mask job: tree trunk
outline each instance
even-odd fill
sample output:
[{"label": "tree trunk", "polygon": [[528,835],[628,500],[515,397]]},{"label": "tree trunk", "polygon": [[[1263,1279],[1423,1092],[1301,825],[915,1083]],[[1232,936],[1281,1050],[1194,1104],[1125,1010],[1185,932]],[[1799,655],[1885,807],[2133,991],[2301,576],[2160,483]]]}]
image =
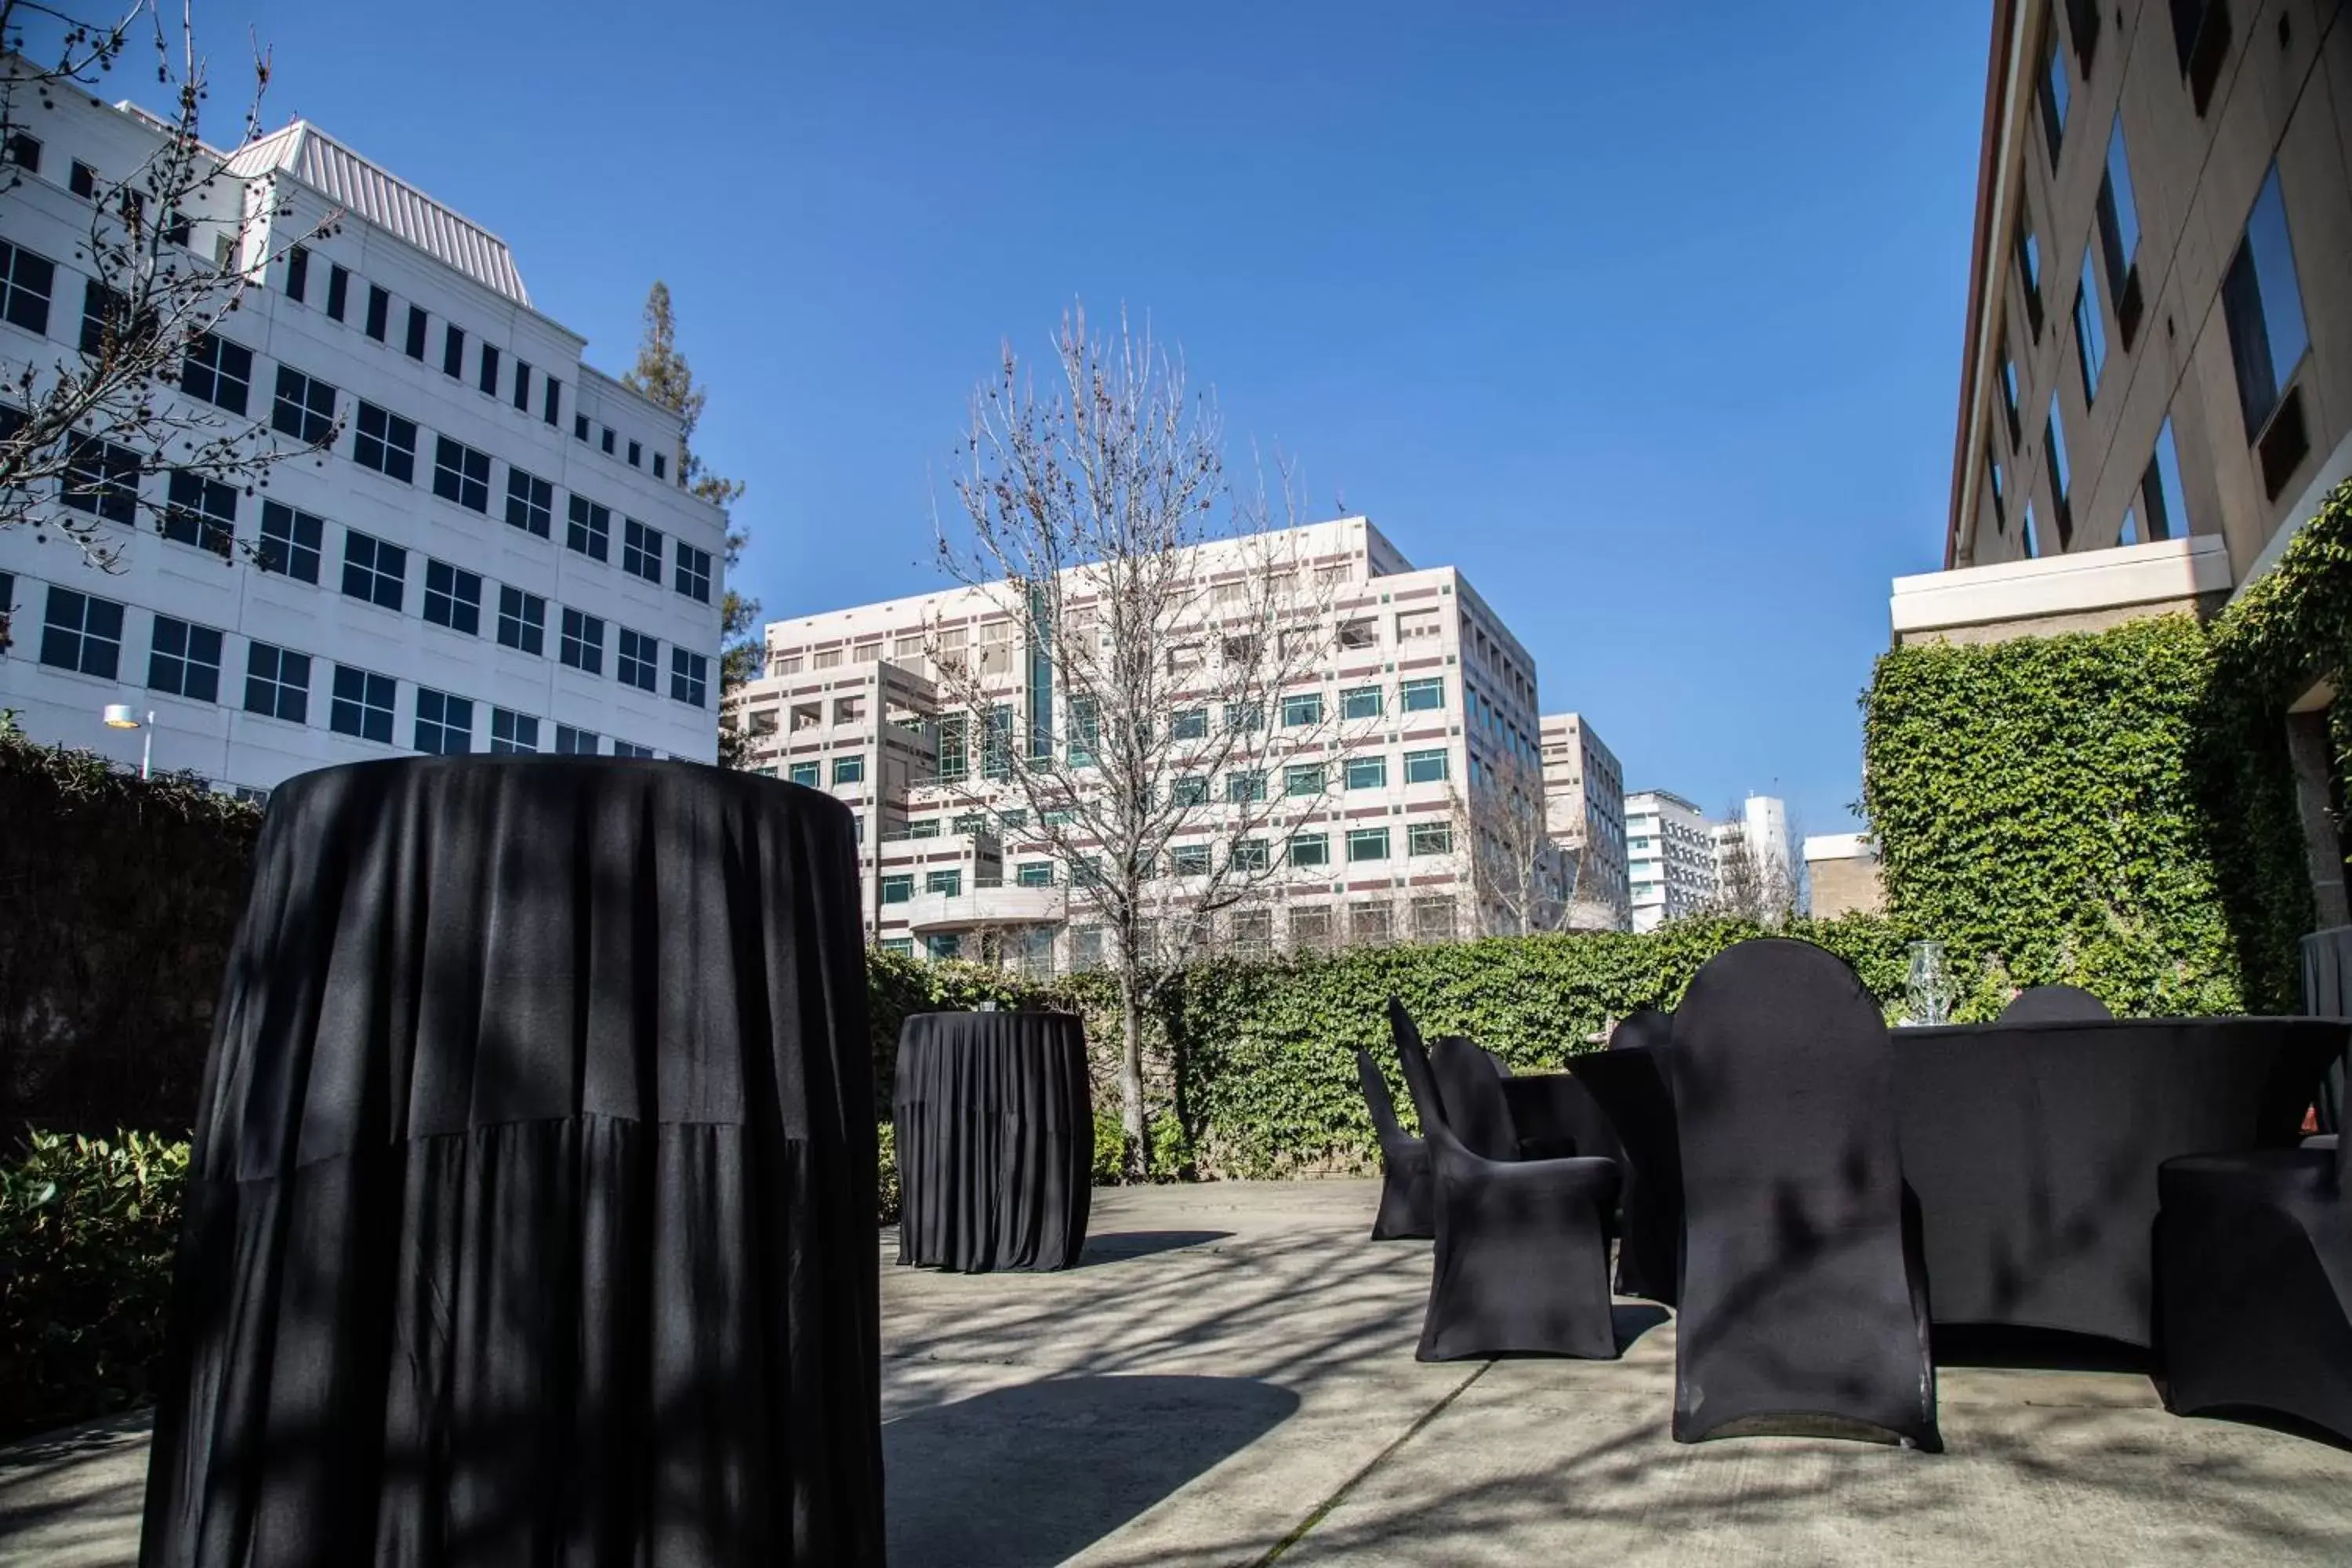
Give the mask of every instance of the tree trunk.
[{"label": "tree trunk", "polygon": [[1149,1142],[1144,1100],[1141,1015],[1141,1000],[1136,976],[1129,971],[1120,974],[1122,1050],[1120,1068],[1120,1092],[1124,1142],[1122,1166],[1128,1182],[1139,1183],[1148,1179]]}]

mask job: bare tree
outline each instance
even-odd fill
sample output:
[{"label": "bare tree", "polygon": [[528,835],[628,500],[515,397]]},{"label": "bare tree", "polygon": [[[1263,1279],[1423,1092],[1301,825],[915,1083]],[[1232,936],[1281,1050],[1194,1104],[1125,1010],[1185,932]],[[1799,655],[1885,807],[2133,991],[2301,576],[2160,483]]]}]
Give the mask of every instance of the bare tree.
[{"label": "bare tree", "polygon": [[1576,858],[1555,839],[1540,768],[1513,755],[1496,762],[1474,761],[1479,777],[1451,788],[1456,853],[1466,856],[1474,887],[1475,929],[1480,935],[1523,935],[1567,930],[1574,902]]},{"label": "bare tree", "polygon": [[1099,922],[1120,996],[1120,1094],[1126,1172],[1140,1179],[1149,1152],[1142,1020],[1165,981],[1283,875],[1296,838],[1333,789],[1344,735],[1334,699],[1320,687],[1331,638],[1330,583],[1297,554],[1297,537],[1272,527],[1273,508],[1296,523],[1295,489],[1285,472],[1277,501],[1227,483],[1220,421],[1211,396],[1188,393],[1182,366],[1122,318],[1115,332],[1094,333],[1079,309],[1057,331],[1048,392],[1036,392],[1008,345],[996,378],[977,389],[954,489],[961,516],[955,539],[940,525],[940,561],[984,605],[972,625],[936,626],[928,637],[940,700],[940,778],[960,787],[1067,870],[1074,904]]},{"label": "bare tree", "polygon": [[[290,214],[269,175],[249,180],[229,170],[201,137],[200,111],[209,94],[206,63],[196,48],[192,14],[184,8],[174,41],[156,7],[143,3],[113,24],[84,24],[46,6],[0,0],[0,121],[8,132],[6,195],[23,186],[16,138],[37,130],[63,95],[82,91],[121,58],[142,16],[152,24],[157,78],[173,100],[170,116],[138,115],[157,139],[153,153],[121,178],[99,174],[88,190],[88,232],[76,241],[71,260],[88,273],[78,352],[49,362],[0,364],[0,529],[34,524],[77,545],[91,564],[112,570],[121,547],[109,525],[152,524],[232,558],[239,543],[214,495],[262,489],[272,467],[331,447],[341,426],[338,415],[310,409],[274,424],[244,411],[264,395],[249,385],[250,354],[215,337],[216,329],[286,252],[331,228],[338,215],[297,234],[276,221]],[[259,106],[271,65],[257,53],[241,141],[259,134]],[[27,24],[63,31],[54,63],[37,63],[26,55]],[[20,284],[26,261],[53,289],[63,268],[28,253],[18,258]],[[161,496],[142,481],[168,472],[174,479]],[[179,395],[201,378],[201,395]]]},{"label": "bare tree", "polygon": [[1736,802],[1716,831],[1717,888],[1705,907],[1707,912],[1777,927],[1798,911],[1801,900],[1800,873],[1780,846],[1756,846],[1747,829],[1743,809]]}]

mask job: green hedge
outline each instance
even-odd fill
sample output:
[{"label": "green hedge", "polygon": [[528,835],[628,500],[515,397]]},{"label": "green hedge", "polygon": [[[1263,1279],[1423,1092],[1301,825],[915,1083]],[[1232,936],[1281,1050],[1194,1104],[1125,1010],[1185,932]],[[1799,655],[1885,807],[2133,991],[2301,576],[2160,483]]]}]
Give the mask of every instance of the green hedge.
[{"label": "green hedge", "polygon": [[0,1440],[146,1403],[152,1398],[150,1374],[163,1348],[189,1145],[129,1131],[109,1141],[37,1132],[16,1163],[0,1167]]}]

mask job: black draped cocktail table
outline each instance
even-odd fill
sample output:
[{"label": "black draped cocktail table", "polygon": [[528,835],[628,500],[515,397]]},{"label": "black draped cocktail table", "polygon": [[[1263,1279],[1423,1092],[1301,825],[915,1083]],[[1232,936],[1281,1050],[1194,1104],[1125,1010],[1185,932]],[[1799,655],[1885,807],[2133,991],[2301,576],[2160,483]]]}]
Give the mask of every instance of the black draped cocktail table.
[{"label": "black draped cocktail table", "polygon": [[[2000,1324],[2074,1331],[2152,1345],[2151,1234],[2158,1205],[2157,1168],[2175,1155],[2290,1145],[2326,1067],[2342,1058],[2352,1023],[2303,1018],[2197,1018],[1974,1025],[1893,1030],[1897,1128],[1906,1181],[1918,1199],[1932,1320],[1938,1324]],[[1662,1169],[1663,1137],[1675,1128],[1673,1101],[1651,1047],[1627,1047],[1571,1058],[1569,1066],[1616,1122],[1631,1166],[1623,1255],[1654,1268],[1676,1255],[1682,1221],[1678,1183],[1670,1201],[1655,1184],[1636,1202],[1647,1168]]]},{"label": "black draped cocktail table", "polygon": [[1081,1020],[1066,1014],[973,1013],[913,1014],[902,1025],[896,1068],[894,1114],[902,1208],[898,1261],[962,1271],[1059,1269],[1075,1264],[1085,1244],[1095,1131]]},{"label": "black draped cocktail table", "polygon": [[301,774],[270,798],[197,1109],[173,1314],[150,1467],[142,1562],[190,1564],[569,1563],[880,1564],[883,1560],[871,1053],[852,816],[827,795],[742,773],[654,761],[478,756],[383,761]]}]

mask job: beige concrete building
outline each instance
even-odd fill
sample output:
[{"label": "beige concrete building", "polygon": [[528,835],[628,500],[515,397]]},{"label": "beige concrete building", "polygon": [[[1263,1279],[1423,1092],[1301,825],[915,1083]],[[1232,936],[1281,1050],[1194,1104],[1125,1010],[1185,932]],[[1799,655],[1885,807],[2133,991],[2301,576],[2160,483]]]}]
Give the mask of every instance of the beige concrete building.
[{"label": "beige concrete building", "polygon": [[2352,466],[2352,16],[2338,0],[1995,0],[1944,571],[1895,582],[1893,608],[1895,637],[1994,636],[2107,624],[2131,616],[2213,605],[2261,573]]},{"label": "beige concrete building", "polygon": [[[1050,681],[988,590],[962,587],[769,625],[767,674],[730,700],[729,721],[751,732],[753,767],[835,794],[857,813],[867,933],[884,947],[937,956],[989,956],[1035,973],[1099,963],[1105,935],[1065,868],[1028,837],[1019,792],[989,760],[1023,754],[1034,724],[1057,735]],[[1415,567],[1363,518],[1287,531],[1265,548],[1314,574],[1331,658],[1293,697],[1317,700],[1341,721],[1316,765],[1331,768],[1329,788],[1283,826],[1291,844],[1265,895],[1225,917],[1220,939],[1242,950],[1456,937],[1479,928],[1481,912],[1460,824],[1507,763],[1531,773],[1541,766],[1535,662],[1456,569]],[[1002,689],[989,719],[946,710],[935,659],[976,657],[980,676]],[[1213,583],[1241,569],[1229,546],[1200,546],[1200,572]],[[1211,853],[1214,812],[1202,820],[1199,854]],[[1169,872],[1181,886],[1182,844]]]},{"label": "beige concrete building", "polygon": [[1885,910],[1885,900],[1876,851],[1864,834],[1809,835],[1803,841],[1803,854],[1811,893],[1811,912],[1819,918],[1832,919],[1851,912],[1879,913]]},{"label": "beige concrete building", "polygon": [[1625,804],[1622,763],[1580,713],[1547,715],[1540,721],[1540,741],[1548,827],[1577,880],[1568,924],[1573,929],[1624,930],[1629,928],[1631,903],[1625,846]]}]

